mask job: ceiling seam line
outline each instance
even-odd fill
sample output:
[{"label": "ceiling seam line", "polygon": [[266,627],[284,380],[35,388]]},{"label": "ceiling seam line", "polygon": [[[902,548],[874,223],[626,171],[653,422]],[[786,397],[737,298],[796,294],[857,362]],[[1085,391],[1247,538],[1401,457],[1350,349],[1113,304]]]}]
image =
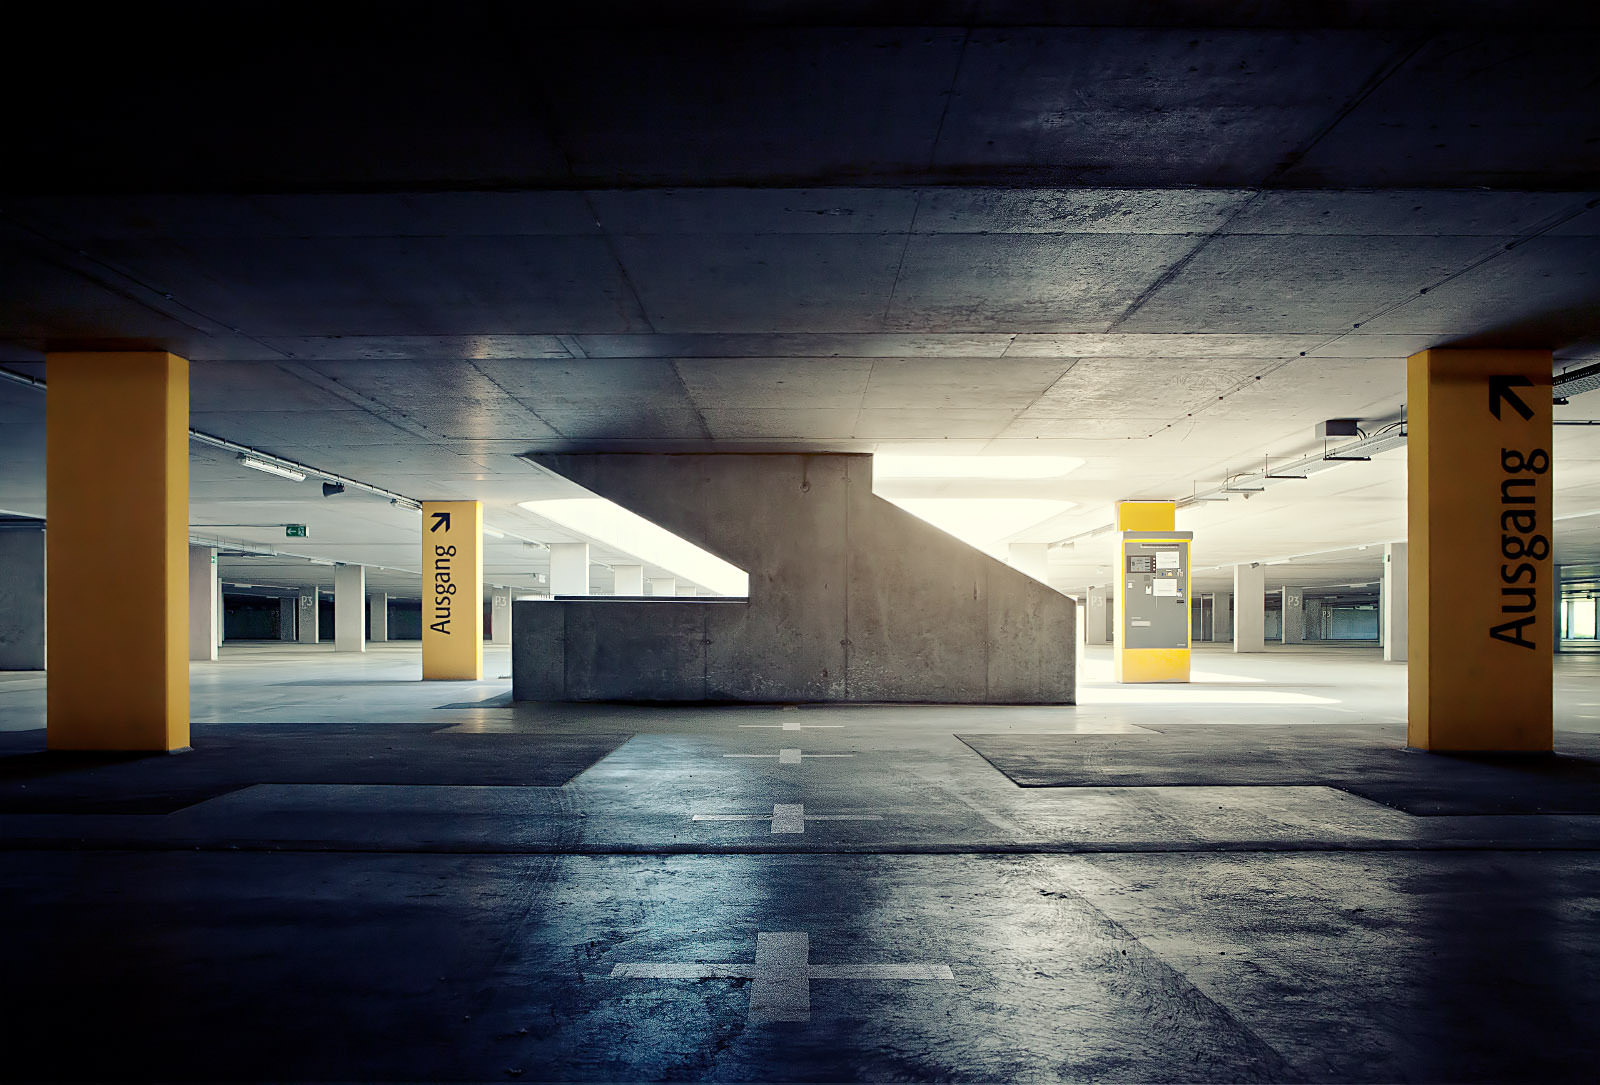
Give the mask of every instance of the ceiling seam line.
[{"label": "ceiling seam line", "polygon": [[1211,231],[1203,236],[1200,241],[1165,270],[1130,303],[1106,328],[1104,334],[1111,334],[1138,312],[1190,265],[1214,240],[1225,232],[1228,226],[1262,198],[1263,189],[1258,188],[1249,190],[1250,195],[1237,206]]}]

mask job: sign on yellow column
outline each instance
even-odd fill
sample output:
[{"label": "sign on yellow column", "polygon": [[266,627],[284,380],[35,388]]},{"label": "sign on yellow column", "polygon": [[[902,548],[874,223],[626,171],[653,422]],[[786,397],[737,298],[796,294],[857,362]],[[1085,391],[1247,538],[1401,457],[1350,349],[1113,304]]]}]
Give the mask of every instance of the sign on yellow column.
[{"label": "sign on yellow column", "polygon": [[422,635],[424,680],[482,680],[482,505],[475,501],[423,502],[422,544],[423,570]]},{"label": "sign on yellow column", "polygon": [[1549,751],[1553,740],[1552,667],[1556,620],[1555,566],[1552,556],[1552,354],[1546,350],[1429,350],[1408,359],[1409,698],[1408,745],[1440,751]]}]

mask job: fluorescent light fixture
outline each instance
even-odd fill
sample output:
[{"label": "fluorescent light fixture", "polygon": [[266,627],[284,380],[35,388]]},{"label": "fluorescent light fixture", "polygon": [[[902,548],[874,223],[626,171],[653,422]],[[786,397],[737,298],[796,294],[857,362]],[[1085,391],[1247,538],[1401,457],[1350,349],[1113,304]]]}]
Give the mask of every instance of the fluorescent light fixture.
[{"label": "fluorescent light fixture", "polygon": [[505,533],[485,524],[482,528],[483,534],[498,539],[503,539],[506,537]]},{"label": "fluorescent light fixture", "polygon": [[1063,477],[1084,464],[1081,458],[1061,456],[917,456],[888,454],[873,456],[874,479],[990,479],[1033,480]]},{"label": "fluorescent light fixture", "polygon": [[519,507],[612,549],[622,551],[648,564],[660,567],[680,578],[704,585],[720,596],[749,597],[749,577],[744,571],[609,500],[598,497],[537,500],[519,503]]},{"label": "fluorescent light fixture", "polygon": [[1069,501],[1026,498],[886,498],[915,516],[977,548],[999,555],[1004,552],[1003,539],[1076,506]]},{"label": "fluorescent light fixture", "polygon": [[293,468],[246,454],[240,453],[237,458],[238,462],[242,465],[260,471],[289,479],[296,482],[304,481],[306,474]]}]

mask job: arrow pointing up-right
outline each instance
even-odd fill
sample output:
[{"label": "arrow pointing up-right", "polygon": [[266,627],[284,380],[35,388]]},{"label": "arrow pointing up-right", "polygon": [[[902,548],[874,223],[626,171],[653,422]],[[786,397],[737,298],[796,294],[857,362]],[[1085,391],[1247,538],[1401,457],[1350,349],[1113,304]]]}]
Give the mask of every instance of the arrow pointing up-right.
[{"label": "arrow pointing up-right", "polygon": [[1489,380],[1489,405],[1491,412],[1496,419],[1500,419],[1502,402],[1508,403],[1524,421],[1531,420],[1534,412],[1516,393],[1513,389],[1519,387],[1532,387],[1532,381],[1526,377],[1513,375],[1490,375]]}]

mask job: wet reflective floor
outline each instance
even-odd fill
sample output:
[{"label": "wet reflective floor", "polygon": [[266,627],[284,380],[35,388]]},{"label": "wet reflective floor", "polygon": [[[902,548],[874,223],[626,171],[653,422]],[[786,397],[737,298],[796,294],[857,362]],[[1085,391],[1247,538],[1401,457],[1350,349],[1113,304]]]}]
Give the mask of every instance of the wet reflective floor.
[{"label": "wet reflective floor", "polygon": [[[505,759],[459,757],[448,783],[376,757],[369,772],[349,745],[338,747],[348,782],[311,774],[316,755],[277,758],[213,796],[160,813],[16,812],[0,813],[0,969],[8,979],[4,1071],[10,1079],[633,1081],[1591,1081],[1600,1051],[1600,817],[1588,813],[1419,816],[1327,784],[1019,787],[955,734],[1177,736],[1189,725],[1304,725],[1308,751],[1326,723],[1398,742],[1404,674],[1362,652],[1198,653],[1193,689],[1097,686],[1091,655],[1079,706],[1059,708],[648,708],[503,705],[504,682],[418,684],[413,650],[395,646],[360,659],[261,645],[195,668],[195,718],[245,729],[276,723],[317,750],[316,721],[385,749],[404,740],[410,761],[434,756],[418,729],[444,743],[487,740],[561,744],[537,786],[507,782]],[[1565,742],[1590,742],[1579,705],[1600,694],[1594,668],[1580,658],[1557,663]],[[26,681],[0,689],[7,721],[25,715]],[[1221,731],[1217,757],[1244,741]]]}]

